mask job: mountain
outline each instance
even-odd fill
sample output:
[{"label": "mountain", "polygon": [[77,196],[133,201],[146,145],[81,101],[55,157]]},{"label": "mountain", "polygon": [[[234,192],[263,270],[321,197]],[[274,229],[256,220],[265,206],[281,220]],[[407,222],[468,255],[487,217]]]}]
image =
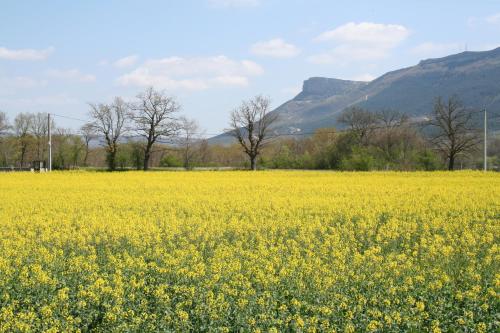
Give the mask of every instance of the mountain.
[{"label": "mountain", "polygon": [[[492,110],[500,110],[500,47],[491,51],[473,52],[465,52],[441,58],[424,60],[414,66],[389,72],[370,82],[351,81],[330,78],[314,77],[304,81],[302,91],[294,98],[271,111],[278,114],[278,120],[272,128],[279,133],[311,132],[320,127],[338,127],[336,120],[340,112],[346,108],[355,105],[373,111],[388,108],[398,110],[414,117],[421,117],[431,112],[434,100],[437,96],[447,97],[457,94],[466,106],[476,109],[487,107]],[[226,143],[231,139],[226,133],[210,139],[210,143]]]}]

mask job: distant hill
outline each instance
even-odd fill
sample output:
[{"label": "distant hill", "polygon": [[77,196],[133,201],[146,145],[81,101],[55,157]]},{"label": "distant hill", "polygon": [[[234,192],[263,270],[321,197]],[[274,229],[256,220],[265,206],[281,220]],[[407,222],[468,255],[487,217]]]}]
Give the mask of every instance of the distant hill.
[{"label": "distant hill", "polygon": [[[304,81],[302,91],[293,99],[284,103],[272,112],[280,115],[273,129],[280,133],[311,132],[320,127],[335,127],[338,114],[347,107],[355,105],[374,111],[387,108],[399,110],[413,117],[421,117],[431,112],[434,100],[438,96],[448,97],[456,93],[467,107],[480,109],[488,105],[489,109],[500,110],[500,47],[491,51],[473,52],[465,52],[441,58],[423,60],[418,65],[389,72],[370,82],[351,81],[330,78],[314,77]],[[210,139],[210,143],[226,143],[232,139],[225,133]]]}]

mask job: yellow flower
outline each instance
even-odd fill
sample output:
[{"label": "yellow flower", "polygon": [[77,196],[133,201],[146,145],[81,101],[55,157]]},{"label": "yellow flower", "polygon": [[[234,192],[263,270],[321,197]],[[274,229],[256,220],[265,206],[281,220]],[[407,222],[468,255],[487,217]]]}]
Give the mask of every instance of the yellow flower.
[{"label": "yellow flower", "polygon": [[66,287],[59,290],[57,296],[60,301],[65,301],[69,299],[68,292],[69,292],[69,288]]},{"label": "yellow flower", "polygon": [[486,332],[487,331],[487,327],[485,323],[483,322],[481,322],[476,325],[477,331],[477,332],[482,333]]},{"label": "yellow flower", "polygon": [[352,323],[348,323],[344,328],[344,333],[353,333],[355,332],[355,328],[353,324]]},{"label": "yellow flower", "polygon": [[[500,174],[478,172],[404,172],[344,173],[318,171],[214,172],[131,172],[122,173],[80,172],[55,172],[48,174],[0,173],[0,332],[29,332],[52,328],[62,332],[76,332],[94,322],[94,331],[235,331],[239,330],[279,332],[289,330],[339,332],[396,330],[405,323],[413,322],[415,332],[428,330],[427,322],[434,318],[429,330],[451,332],[456,330],[486,332],[495,320],[500,273],[492,274],[500,249],[494,238],[500,233]],[[439,307],[441,301],[452,305],[441,312],[431,313],[429,309]],[[449,274],[449,267],[460,267],[462,274]],[[463,314],[461,318],[449,320],[458,309]]]},{"label": "yellow flower", "polygon": [[423,302],[419,301],[415,303],[415,305],[418,311],[423,312],[425,309],[425,304]]},{"label": "yellow flower", "polygon": [[177,310],[176,313],[179,319],[183,322],[187,322],[189,318],[189,314],[186,312],[182,310]]},{"label": "yellow flower", "polygon": [[377,321],[373,320],[368,324],[367,329],[367,331],[372,332],[378,330],[381,326],[381,324]]},{"label": "yellow flower", "polygon": [[296,318],[295,321],[298,327],[300,328],[304,327],[304,322],[303,320],[300,316]]}]

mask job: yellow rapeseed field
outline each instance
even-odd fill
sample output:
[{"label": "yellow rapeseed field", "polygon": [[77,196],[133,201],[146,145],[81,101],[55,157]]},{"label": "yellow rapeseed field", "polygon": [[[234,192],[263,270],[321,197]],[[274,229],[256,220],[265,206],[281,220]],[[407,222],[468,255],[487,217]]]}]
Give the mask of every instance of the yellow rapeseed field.
[{"label": "yellow rapeseed field", "polygon": [[290,171],[260,172],[127,172],[121,173],[55,172],[51,174],[0,173],[0,332],[166,332],[170,331],[253,332],[303,331],[308,332],[346,332],[369,331],[398,332],[497,332],[500,328],[500,249],[500,174],[478,172],[394,173],[345,173]]}]

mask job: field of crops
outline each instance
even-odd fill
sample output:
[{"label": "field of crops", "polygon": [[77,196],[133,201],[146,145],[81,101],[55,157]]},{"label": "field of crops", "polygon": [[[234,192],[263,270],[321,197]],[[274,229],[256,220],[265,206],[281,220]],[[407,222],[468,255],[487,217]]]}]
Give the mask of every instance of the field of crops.
[{"label": "field of crops", "polygon": [[475,172],[436,173],[334,173],[328,172],[162,172],[15,174],[0,174],[0,332],[87,332],[232,331],[275,332],[281,331],[328,332],[380,331],[491,332],[499,331],[500,293],[500,175]]}]

